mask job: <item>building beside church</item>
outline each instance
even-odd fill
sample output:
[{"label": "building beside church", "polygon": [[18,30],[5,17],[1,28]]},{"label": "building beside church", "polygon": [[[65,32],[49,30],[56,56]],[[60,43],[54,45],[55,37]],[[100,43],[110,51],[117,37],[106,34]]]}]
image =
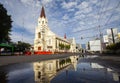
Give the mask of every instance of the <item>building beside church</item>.
[{"label": "building beside church", "polygon": [[66,34],[64,38],[58,36],[54,33],[52,32],[48,26],[48,21],[46,17],[44,7],[42,7],[41,13],[38,19],[38,24],[35,31],[34,46],[34,51],[44,51],[59,52],[76,52],[76,43],[74,38],[70,39],[66,39]]}]

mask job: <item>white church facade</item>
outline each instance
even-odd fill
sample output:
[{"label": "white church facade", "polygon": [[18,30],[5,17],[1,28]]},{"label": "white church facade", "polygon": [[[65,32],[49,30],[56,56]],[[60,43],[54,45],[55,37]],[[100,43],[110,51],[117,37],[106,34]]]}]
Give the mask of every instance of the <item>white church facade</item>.
[{"label": "white church facade", "polygon": [[76,52],[76,43],[74,38],[70,39],[66,39],[66,37],[63,38],[58,36],[54,33],[52,32],[48,26],[48,21],[45,14],[44,7],[42,7],[41,13],[39,18],[38,19],[38,24],[35,30],[34,46],[34,51],[44,51],[59,52]]}]

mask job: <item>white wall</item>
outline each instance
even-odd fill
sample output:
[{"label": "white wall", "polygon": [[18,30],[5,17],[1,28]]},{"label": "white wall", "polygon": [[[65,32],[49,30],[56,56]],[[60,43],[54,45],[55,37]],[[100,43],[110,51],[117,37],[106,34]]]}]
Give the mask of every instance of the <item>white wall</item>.
[{"label": "white wall", "polygon": [[101,49],[101,45],[100,40],[92,40],[94,41],[89,41],[90,49],[90,51],[100,51]]}]

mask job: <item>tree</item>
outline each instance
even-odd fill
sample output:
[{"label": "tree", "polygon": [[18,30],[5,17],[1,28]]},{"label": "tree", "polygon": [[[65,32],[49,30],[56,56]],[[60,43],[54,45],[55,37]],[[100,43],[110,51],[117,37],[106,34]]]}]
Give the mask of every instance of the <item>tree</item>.
[{"label": "tree", "polygon": [[24,51],[30,48],[32,46],[28,43],[26,43],[24,42],[18,41],[17,47],[20,51]]},{"label": "tree", "polygon": [[12,24],[11,16],[7,14],[7,11],[0,2],[0,43],[1,43],[5,42],[3,43],[10,42],[10,35]]},{"label": "tree", "polygon": [[60,43],[59,46],[59,47],[62,51],[64,48],[64,44]]},{"label": "tree", "polygon": [[106,48],[106,49],[111,50],[115,50],[113,51],[118,50],[120,49],[120,42],[117,43],[108,45]]},{"label": "tree", "polygon": [[65,45],[65,49],[68,50],[70,49],[70,45]]}]

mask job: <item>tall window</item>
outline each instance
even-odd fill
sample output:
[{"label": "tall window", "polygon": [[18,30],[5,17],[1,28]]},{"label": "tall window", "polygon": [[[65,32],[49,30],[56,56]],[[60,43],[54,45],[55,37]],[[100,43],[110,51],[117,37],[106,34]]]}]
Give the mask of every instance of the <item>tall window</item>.
[{"label": "tall window", "polygon": [[53,70],[52,69],[52,64],[50,63],[49,62],[48,67],[49,71]]},{"label": "tall window", "polygon": [[42,21],[42,24],[44,24],[44,21]]},{"label": "tall window", "polygon": [[41,72],[38,72],[38,77],[40,80],[41,76]]},{"label": "tall window", "polygon": [[38,38],[41,38],[41,33],[39,31],[38,35]]}]

